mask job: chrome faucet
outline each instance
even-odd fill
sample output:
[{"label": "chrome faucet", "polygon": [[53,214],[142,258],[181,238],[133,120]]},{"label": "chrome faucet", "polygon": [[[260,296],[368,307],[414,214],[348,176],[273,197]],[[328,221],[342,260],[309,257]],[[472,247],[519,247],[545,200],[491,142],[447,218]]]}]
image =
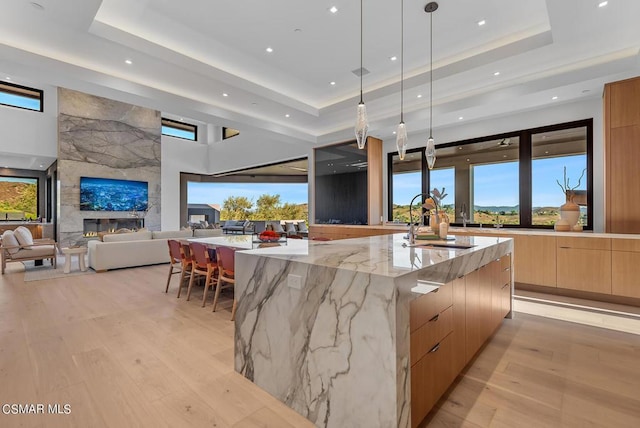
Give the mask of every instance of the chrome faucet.
[{"label": "chrome faucet", "polygon": [[418,197],[425,196],[429,196],[429,193],[420,193],[416,195],[415,195],[411,201],[410,204],[410,224],[408,234],[409,244],[411,245],[415,244],[416,231],[413,220],[412,211],[412,206],[414,202]]},{"label": "chrome faucet", "polygon": [[460,215],[461,215],[463,224],[463,228],[466,228],[467,220],[467,210],[466,205],[467,204],[463,203],[461,208]]}]

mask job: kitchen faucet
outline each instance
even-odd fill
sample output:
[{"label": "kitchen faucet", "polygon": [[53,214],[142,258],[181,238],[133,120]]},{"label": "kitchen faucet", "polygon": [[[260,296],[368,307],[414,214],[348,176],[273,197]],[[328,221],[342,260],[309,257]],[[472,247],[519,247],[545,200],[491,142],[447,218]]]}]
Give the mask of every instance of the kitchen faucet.
[{"label": "kitchen faucet", "polygon": [[463,226],[465,228],[466,228],[467,220],[467,210],[466,205],[467,204],[463,203],[461,209],[460,214],[462,218]]},{"label": "kitchen faucet", "polygon": [[428,193],[420,193],[416,195],[415,195],[411,201],[409,206],[410,216],[410,223],[408,235],[409,243],[410,245],[415,244],[415,240],[416,232],[415,227],[413,221],[412,210],[412,206],[414,202],[418,197],[425,196],[430,196],[430,194]]},{"label": "kitchen faucet", "polygon": [[495,222],[494,227],[499,229],[500,228],[502,227],[502,223],[501,225],[500,220],[499,214],[496,214],[496,224]]}]

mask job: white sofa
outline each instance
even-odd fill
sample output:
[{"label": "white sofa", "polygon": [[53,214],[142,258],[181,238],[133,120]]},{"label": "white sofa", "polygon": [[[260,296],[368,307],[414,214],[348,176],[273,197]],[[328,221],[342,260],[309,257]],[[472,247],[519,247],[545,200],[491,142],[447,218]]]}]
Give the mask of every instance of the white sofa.
[{"label": "white sofa", "polygon": [[114,269],[157,264],[170,262],[167,239],[181,239],[209,237],[222,235],[222,229],[194,229],[196,230],[166,231],[146,231],[118,234],[104,235],[103,241],[93,240],[88,242],[88,252],[89,266],[98,272],[104,272],[110,269]]}]

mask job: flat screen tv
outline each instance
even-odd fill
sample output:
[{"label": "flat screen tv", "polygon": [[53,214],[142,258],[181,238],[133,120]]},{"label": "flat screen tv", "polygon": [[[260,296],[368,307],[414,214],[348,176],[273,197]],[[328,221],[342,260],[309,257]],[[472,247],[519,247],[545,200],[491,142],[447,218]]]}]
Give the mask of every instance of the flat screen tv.
[{"label": "flat screen tv", "polygon": [[145,211],[148,206],[148,182],[101,178],[87,177],[80,177],[80,210],[87,211]]}]

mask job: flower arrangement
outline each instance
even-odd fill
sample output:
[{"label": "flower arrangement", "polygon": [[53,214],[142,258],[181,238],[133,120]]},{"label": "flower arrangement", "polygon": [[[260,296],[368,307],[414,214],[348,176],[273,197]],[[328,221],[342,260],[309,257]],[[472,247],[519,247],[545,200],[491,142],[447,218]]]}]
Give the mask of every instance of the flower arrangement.
[{"label": "flower arrangement", "polygon": [[447,196],[447,192],[446,194],[444,186],[440,191],[436,187],[430,192],[431,196],[425,200],[425,202],[422,207],[429,211],[433,209],[435,212],[436,217],[438,217],[439,211],[441,208],[441,203],[443,199]]},{"label": "flower arrangement", "polygon": [[567,176],[567,169],[565,165],[564,168],[563,181],[562,185],[557,179],[556,181],[557,183],[563,191],[563,192],[569,200],[571,202],[573,202],[574,192],[579,186],[580,188],[581,181],[584,176],[587,168],[583,169],[582,173],[578,180],[578,182],[576,186],[571,187],[570,180]]},{"label": "flower arrangement", "polygon": [[266,230],[262,232],[261,232],[258,237],[261,241],[267,242],[271,242],[276,241],[280,238],[280,235],[276,232],[272,230]]}]

